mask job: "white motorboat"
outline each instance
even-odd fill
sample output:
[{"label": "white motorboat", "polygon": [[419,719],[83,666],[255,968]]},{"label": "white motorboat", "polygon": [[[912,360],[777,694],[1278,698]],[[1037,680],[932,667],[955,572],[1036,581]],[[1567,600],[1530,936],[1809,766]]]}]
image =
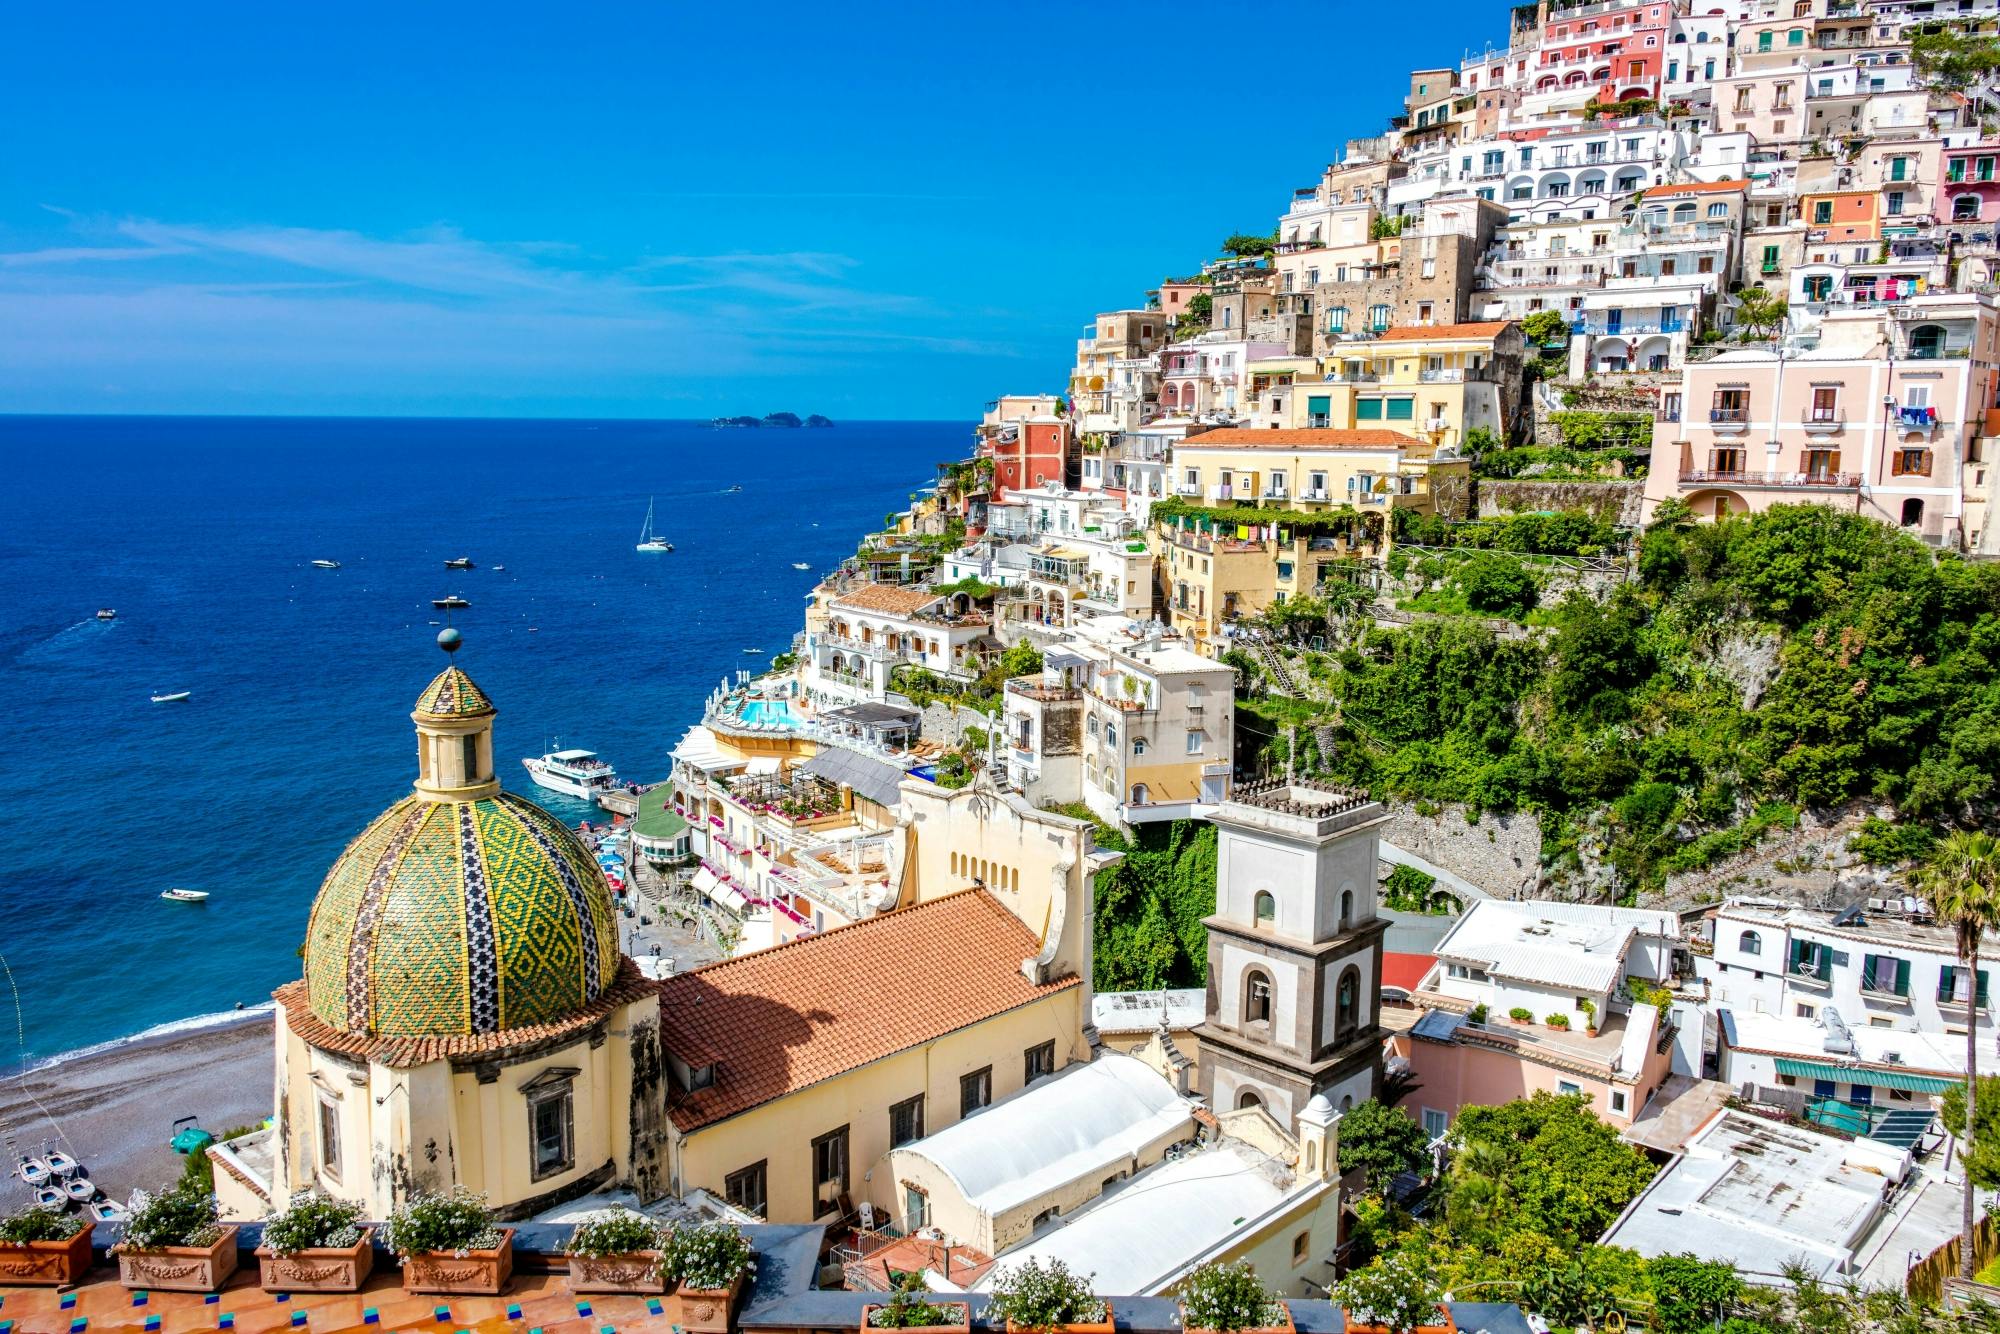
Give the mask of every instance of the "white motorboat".
[{"label": "white motorboat", "polygon": [[341,562],[336,560],[316,559],[309,562],[313,567],[326,570],[337,570],[341,568]]},{"label": "white motorboat", "polygon": [[40,1187],[49,1181],[51,1174],[48,1164],[42,1159],[23,1154],[15,1170],[15,1175],[22,1181],[31,1187]]},{"label": "white motorboat", "polygon": [[150,697],[153,703],[163,703],[183,701],[191,697],[191,691],[179,691],[166,693],[154,694]]},{"label": "white motorboat", "polygon": [[805,571],[810,569],[809,563],[801,562],[793,562],[791,568],[801,571]]},{"label": "white motorboat", "polygon": [[537,758],[524,758],[523,763],[533,782],[546,789],[589,800],[616,783],[615,768],[592,752],[578,749],[553,750]]},{"label": "white motorboat", "polygon": [[160,895],[161,899],[178,902],[204,902],[209,896],[209,892],[182,888],[171,888]]},{"label": "white motorboat", "polygon": [[470,607],[469,600],[457,595],[449,595],[445,597],[431,600],[433,607],[438,610],[462,610]]},{"label": "white motorboat", "polygon": [[477,567],[470,557],[458,557],[444,562],[446,568],[456,570],[471,570]]},{"label": "white motorboat", "polygon": [[654,499],[649,497],[649,504],[636,550],[640,552],[673,552],[674,545],[654,531]]},{"label": "white motorboat", "polygon": [[73,1157],[60,1151],[50,1151],[45,1156],[51,1173],[57,1177],[67,1178],[80,1172],[81,1166]]},{"label": "white motorboat", "polygon": [[741,650],[744,654],[753,655],[763,655],[766,651],[759,647],[746,647]]},{"label": "white motorboat", "polygon": [[116,619],[118,615],[117,609],[106,608],[98,610],[95,614],[95,618],[100,621],[112,621]]}]

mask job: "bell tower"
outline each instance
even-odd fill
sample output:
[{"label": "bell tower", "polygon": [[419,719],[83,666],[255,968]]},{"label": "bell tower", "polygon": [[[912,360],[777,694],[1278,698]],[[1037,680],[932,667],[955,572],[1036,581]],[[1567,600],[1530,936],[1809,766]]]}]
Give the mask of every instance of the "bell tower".
[{"label": "bell tower", "polygon": [[1317,1095],[1338,1112],[1375,1095],[1381,1079],[1380,984],[1385,920],[1377,916],[1378,829],[1389,818],[1383,805],[1359,794],[1284,782],[1237,787],[1213,818],[1218,829],[1216,913],[1205,921],[1209,932],[1206,1018],[1200,1028],[1202,1093],[1217,1112],[1258,1104],[1288,1127]]}]

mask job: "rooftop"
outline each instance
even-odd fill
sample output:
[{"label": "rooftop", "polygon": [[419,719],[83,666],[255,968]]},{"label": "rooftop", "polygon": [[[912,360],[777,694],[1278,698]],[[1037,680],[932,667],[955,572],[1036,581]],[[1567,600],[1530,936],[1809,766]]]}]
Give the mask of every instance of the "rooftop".
[{"label": "rooftop", "polygon": [[1845,1041],[1817,1019],[1804,1019],[1723,1008],[1717,1012],[1724,1039],[1731,1049],[1795,1058],[1820,1064],[1902,1070],[1915,1075],[1964,1076],[1966,1050],[1963,1036],[1870,1026],[1862,1016],[1856,1015],[1853,1022],[1841,1024]]},{"label": "rooftop", "polygon": [[1185,989],[1123,992],[1097,992],[1093,994],[1091,1021],[1100,1033],[1124,1034],[1153,1032],[1163,1027],[1171,1030],[1190,1029],[1204,1020],[1207,994],[1203,988]]},{"label": "rooftop", "polygon": [[1383,429],[1306,428],[1284,429],[1232,428],[1214,430],[1190,438],[1178,448],[1184,451],[1198,451],[1213,448],[1236,449],[1248,448],[1297,450],[1340,449],[1428,448],[1419,438],[1399,432]]},{"label": "rooftop", "polygon": [[1430,326],[1402,326],[1394,327],[1375,335],[1371,341],[1430,341],[1487,340],[1496,337],[1511,325],[1509,320]]},{"label": "rooftop", "polygon": [[[989,892],[973,889],[682,974],[659,984],[663,1045],[689,1064],[716,1064],[713,1086],[673,1097],[669,1115],[683,1131],[691,1131],[1079,984],[1073,977],[1037,985],[1021,974],[1020,963],[1040,950],[1038,938]],[[883,1005],[878,983],[892,977],[903,994],[925,997],[923,1005]]]},{"label": "rooftop", "polygon": [[635,834],[642,838],[665,840],[676,838],[688,827],[688,821],[670,806],[672,790],[669,784],[661,784],[640,794],[638,801],[638,811],[633,827]]},{"label": "rooftop", "polygon": [[1681,196],[1730,192],[1741,192],[1747,188],[1748,182],[1744,180],[1727,180],[1712,182],[1687,182],[1654,186],[1642,191],[1643,198],[1669,198]]},{"label": "rooftop", "polygon": [[1436,948],[1440,957],[1477,963],[1493,975],[1558,988],[1577,988],[1598,993],[1606,993],[1622,979],[1627,951],[1637,935],[1677,937],[1678,929],[1673,913],[1551,901],[1518,902],[1481,900],[1474,903]]},{"label": "rooftop", "polygon": [[939,595],[928,587],[881,584],[867,584],[834,599],[830,605],[839,608],[904,616],[917,612],[939,600]]}]

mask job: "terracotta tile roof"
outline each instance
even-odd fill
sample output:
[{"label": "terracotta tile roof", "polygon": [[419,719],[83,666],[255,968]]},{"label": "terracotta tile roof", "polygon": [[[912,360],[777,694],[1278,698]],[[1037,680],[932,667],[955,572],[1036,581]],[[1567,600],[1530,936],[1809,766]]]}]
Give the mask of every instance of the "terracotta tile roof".
[{"label": "terracotta tile roof", "polygon": [[1489,339],[1497,336],[1507,328],[1510,320],[1431,326],[1402,326],[1394,327],[1375,335],[1373,341],[1407,341]]},{"label": "terracotta tile roof", "polygon": [[911,614],[938,600],[939,595],[927,587],[912,587],[884,584],[870,584],[832,600],[832,606],[856,610],[901,615]]},{"label": "terracotta tile roof", "polygon": [[1325,428],[1273,429],[1225,428],[1190,437],[1176,448],[1182,451],[1197,451],[1209,448],[1284,448],[1299,449],[1373,448],[1399,448],[1422,447],[1424,442],[1412,436],[1395,431],[1373,428],[1357,429]]},{"label": "terracotta tile roof", "polygon": [[1425,975],[1436,961],[1435,956],[1427,954],[1390,952],[1384,951],[1381,982],[1383,986],[1399,988],[1406,991],[1415,989]]},{"label": "terracotta tile roof", "polygon": [[1075,977],[1038,985],[1022,975],[1020,963],[1040,950],[1038,938],[989,892],[977,888],[678,975],[659,983],[663,1044],[690,1064],[717,1064],[714,1085],[677,1099],[669,1114],[682,1131],[694,1130],[1079,984]]},{"label": "terracotta tile roof", "polygon": [[1692,182],[1658,185],[1642,191],[1642,197],[1667,197],[1677,195],[1715,193],[1744,190],[1749,182],[1742,180],[1730,180],[1714,182]]},{"label": "terracotta tile roof", "polygon": [[309,1044],[321,1050],[373,1061],[395,1068],[405,1068],[441,1059],[480,1055],[517,1046],[581,1034],[625,1004],[644,999],[655,989],[630,959],[621,955],[618,974],[592,1004],[556,1022],[512,1028],[491,1033],[417,1037],[371,1036],[344,1031],[325,1022],[312,1011],[304,978],[275,989],[272,997],[285,1009],[287,1026]]}]

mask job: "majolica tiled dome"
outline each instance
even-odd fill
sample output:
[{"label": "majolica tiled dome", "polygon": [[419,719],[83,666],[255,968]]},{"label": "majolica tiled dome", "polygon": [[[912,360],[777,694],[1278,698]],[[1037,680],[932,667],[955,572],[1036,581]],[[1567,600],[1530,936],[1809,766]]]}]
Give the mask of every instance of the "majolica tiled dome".
[{"label": "majolica tiled dome", "polygon": [[433,680],[420,696],[415,707],[417,712],[436,717],[473,717],[494,715],[497,711],[490,700],[463,670],[453,666],[448,667]]}]

